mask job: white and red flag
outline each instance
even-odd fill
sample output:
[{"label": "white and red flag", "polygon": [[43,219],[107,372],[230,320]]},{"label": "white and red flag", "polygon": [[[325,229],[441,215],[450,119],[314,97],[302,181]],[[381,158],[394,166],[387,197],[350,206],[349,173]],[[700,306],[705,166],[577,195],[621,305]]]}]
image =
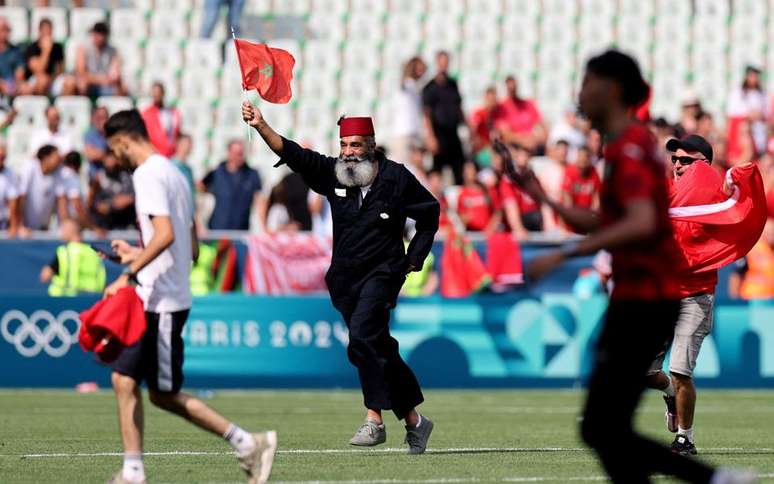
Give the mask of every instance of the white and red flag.
[{"label": "white and red flag", "polygon": [[730,168],[724,177],[717,171],[705,163],[696,162],[671,186],[669,211],[675,238],[684,255],[685,272],[697,273],[716,270],[746,255],[759,239],[767,218],[766,197],[761,175],[756,165],[751,163]]}]

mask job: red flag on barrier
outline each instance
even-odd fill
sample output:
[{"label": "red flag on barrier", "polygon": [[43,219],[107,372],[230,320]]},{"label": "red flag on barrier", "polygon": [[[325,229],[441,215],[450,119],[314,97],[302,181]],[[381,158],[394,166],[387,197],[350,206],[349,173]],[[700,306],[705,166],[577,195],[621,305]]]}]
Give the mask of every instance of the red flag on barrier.
[{"label": "red flag on barrier", "polygon": [[291,99],[292,93],[290,84],[293,77],[293,68],[296,61],[291,54],[284,50],[270,47],[265,44],[256,44],[245,40],[235,39],[235,44],[242,74],[243,88],[247,90],[255,89],[264,100],[272,103],[285,104]]}]

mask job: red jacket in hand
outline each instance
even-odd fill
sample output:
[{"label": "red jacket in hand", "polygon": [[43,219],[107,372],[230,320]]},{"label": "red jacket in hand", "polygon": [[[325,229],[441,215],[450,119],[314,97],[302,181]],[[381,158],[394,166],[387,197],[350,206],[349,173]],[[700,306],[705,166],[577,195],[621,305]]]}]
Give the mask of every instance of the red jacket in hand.
[{"label": "red jacket in hand", "polygon": [[79,339],[80,344],[85,351],[94,351],[102,361],[109,362],[116,359],[124,347],[130,346],[140,340],[146,329],[146,322],[142,300],[137,295],[134,287],[124,287],[113,296],[99,301],[93,306],[80,314],[81,324]]}]

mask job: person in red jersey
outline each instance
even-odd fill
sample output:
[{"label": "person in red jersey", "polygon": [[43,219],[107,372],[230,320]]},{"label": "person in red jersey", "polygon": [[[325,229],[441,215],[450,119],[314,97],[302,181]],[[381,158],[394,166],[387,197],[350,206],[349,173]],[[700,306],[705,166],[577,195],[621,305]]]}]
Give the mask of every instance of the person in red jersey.
[{"label": "person in red jersey", "polygon": [[584,146],[578,149],[575,163],[567,166],[562,184],[563,201],[565,205],[575,207],[594,210],[599,209],[599,195],[602,183],[597,172],[592,165],[591,157],[591,153],[588,147]]},{"label": "person in red jersey", "polygon": [[630,116],[631,108],[638,106],[647,98],[649,89],[635,60],[624,54],[611,50],[588,60],[579,99],[581,110],[606,139],[604,154],[606,164],[600,199],[600,212],[567,206],[549,198],[536,182],[532,172],[517,172],[509,162],[511,176],[536,199],[550,206],[568,225],[591,235],[533,259],[528,268],[528,277],[537,278],[555,268],[567,258],[604,249],[611,251],[614,287],[595,353],[595,364],[588,386],[588,393],[581,426],[581,435],[585,442],[595,450],[611,480],[616,483],[648,483],[652,473],[672,475],[689,482],[712,484],[754,482],[754,476],[726,470],[717,471],[701,462],[690,459],[636,433],[633,427],[633,416],[646,384],[646,371],[665,343],[672,338],[679,310],[679,287],[675,279],[678,253],[671,234],[665,168],[657,156],[653,139],[647,129]]},{"label": "person in red jersey", "polygon": [[478,231],[493,232],[499,223],[500,217],[496,205],[494,189],[487,188],[478,178],[478,168],[474,162],[468,160],[463,167],[463,176],[464,184],[460,190],[457,200],[457,212],[466,229],[470,231]]}]

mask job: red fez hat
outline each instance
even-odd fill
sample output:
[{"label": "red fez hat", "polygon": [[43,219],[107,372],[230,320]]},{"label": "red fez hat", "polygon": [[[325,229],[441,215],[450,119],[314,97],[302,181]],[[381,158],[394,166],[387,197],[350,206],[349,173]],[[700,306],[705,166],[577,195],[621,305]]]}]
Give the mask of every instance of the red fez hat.
[{"label": "red fez hat", "polygon": [[340,138],[356,135],[365,136],[373,136],[375,133],[373,123],[370,117],[343,117],[339,119],[338,123],[340,127]]}]

